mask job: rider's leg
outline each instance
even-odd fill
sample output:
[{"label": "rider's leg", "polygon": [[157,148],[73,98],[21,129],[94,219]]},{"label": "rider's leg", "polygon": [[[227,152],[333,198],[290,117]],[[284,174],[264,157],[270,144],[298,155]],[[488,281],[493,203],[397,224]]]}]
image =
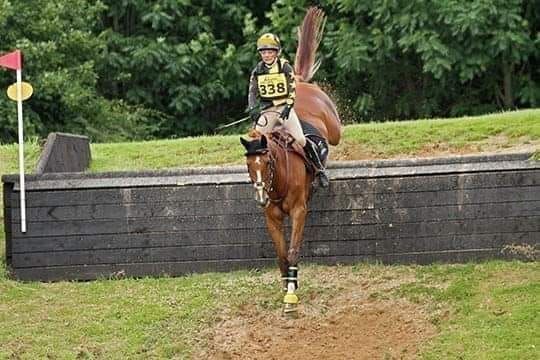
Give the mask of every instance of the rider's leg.
[{"label": "rider's leg", "polygon": [[329,186],[329,182],[328,178],[326,174],[324,162],[319,158],[318,150],[316,145],[310,141],[305,137],[298,118],[296,113],[293,108],[290,112],[289,117],[286,121],[284,125],[285,127],[291,134],[299,144],[303,147],[307,154],[310,159],[314,162],[317,169],[317,175],[320,185],[325,188]]},{"label": "rider's leg", "polygon": [[306,145],[303,150],[306,151],[306,155],[311,159],[317,168],[318,172],[317,171],[317,176],[319,180],[320,185],[324,188],[329,187],[329,180],[326,172],[324,163],[320,157],[317,145],[308,138]]},{"label": "rider's leg", "polygon": [[[303,132],[300,122],[294,108],[290,111],[288,119],[284,122],[284,126],[293,137],[298,144],[303,147],[306,145],[306,139]],[[281,110],[284,106],[281,106],[280,109]]]}]

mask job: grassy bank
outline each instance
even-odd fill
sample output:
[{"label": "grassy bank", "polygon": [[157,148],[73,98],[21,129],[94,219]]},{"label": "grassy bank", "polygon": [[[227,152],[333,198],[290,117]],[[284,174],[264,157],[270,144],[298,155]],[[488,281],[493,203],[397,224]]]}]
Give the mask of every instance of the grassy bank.
[{"label": "grassy bank", "polygon": [[[454,119],[443,119],[351,125],[345,127],[342,143],[331,150],[331,160],[341,160],[425,156],[434,156],[444,153],[453,153],[458,154],[489,151],[500,151],[530,145],[530,148],[540,146],[540,109]],[[239,135],[229,135],[168,140],[152,141],[142,143],[96,144],[92,146],[93,161],[90,171],[105,171],[170,168],[174,167],[243,164],[243,149],[239,143]]]},{"label": "grassy bank", "polygon": [[[341,144],[331,149],[331,158],[337,160],[350,160],[366,158],[381,158],[427,156],[437,155],[442,152],[459,154],[475,152],[498,151],[523,147],[538,148],[540,144],[540,109],[518,111],[481,116],[450,119],[437,119],[349,125],[345,127]],[[240,164],[244,162],[243,149],[239,142],[239,135],[207,136],[169,140],[123,143],[92,144],[92,162],[90,171],[98,172],[111,171],[172,168],[180,167]],[[0,145],[0,174],[17,173],[17,144]],[[26,168],[28,172],[33,172],[40,151],[36,140],[26,144]]]}]

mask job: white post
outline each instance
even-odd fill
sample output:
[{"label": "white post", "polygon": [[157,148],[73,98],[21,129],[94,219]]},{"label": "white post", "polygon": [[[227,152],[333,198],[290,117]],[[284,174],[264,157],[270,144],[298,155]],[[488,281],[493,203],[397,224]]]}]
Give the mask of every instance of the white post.
[{"label": "white post", "polygon": [[22,96],[22,72],[21,68],[16,70],[17,83],[16,87],[17,93],[17,104],[18,126],[19,155],[19,164],[20,186],[20,201],[21,223],[21,232],[24,233],[26,232],[26,211],[25,188],[25,180],[24,173],[25,169],[24,162],[24,147],[23,124]]}]

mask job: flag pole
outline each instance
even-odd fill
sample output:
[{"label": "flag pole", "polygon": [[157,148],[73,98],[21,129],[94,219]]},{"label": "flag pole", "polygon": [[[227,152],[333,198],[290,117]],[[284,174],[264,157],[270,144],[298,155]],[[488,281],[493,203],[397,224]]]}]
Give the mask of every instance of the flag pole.
[{"label": "flag pole", "polygon": [[24,145],[23,126],[22,87],[22,70],[20,69],[16,69],[17,91],[17,104],[18,126],[19,157],[20,198],[21,231],[22,233],[26,233],[26,210],[25,187],[25,177],[24,173],[25,169],[24,162]]},{"label": "flag pole", "polygon": [[20,50],[15,50],[13,52],[0,56],[0,66],[12,70],[16,70],[16,83],[12,85],[8,88],[7,94],[10,99],[17,101],[18,131],[19,155],[19,170],[20,192],[21,231],[22,233],[26,233],[26,210],[25,187],[25,180],[24,173],[25,169],[24,162],[24,151],[23,114],[22,101],[28,98],[32,95],[32,88],[30,84],[22,82],[22,76],[23,58]]}]

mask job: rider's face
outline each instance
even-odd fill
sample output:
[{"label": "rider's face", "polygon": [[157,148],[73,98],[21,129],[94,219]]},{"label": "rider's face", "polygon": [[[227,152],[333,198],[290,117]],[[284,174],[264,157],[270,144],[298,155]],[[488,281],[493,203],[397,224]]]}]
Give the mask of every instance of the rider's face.
[{"label": "rider's face", "polygon": [[272,64],[275,60],[277,56],[278,53],[277,50],[267,49],[259,51],[259,52],[264,63],[268,64]]}]

